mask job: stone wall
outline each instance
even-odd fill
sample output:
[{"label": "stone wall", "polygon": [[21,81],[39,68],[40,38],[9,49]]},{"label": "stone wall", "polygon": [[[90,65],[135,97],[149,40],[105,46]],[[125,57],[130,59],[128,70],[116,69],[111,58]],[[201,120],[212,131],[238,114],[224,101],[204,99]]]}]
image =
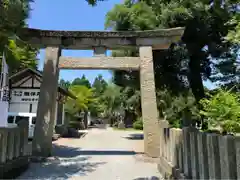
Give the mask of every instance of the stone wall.
[{"label": "stone wall", "polygon": [[0,179],[9,178],[13,178],[19,174],[16,173],[20,173],[18,170],[27,167],[29,163],[29,157],[30,153],[28,149],[28,124],[24,122],[21,122],[18,127],[10,128],[0,128]]},{"label": "stone wall", "polygon": [[161,135],[160,144],[160,160],[158,164],[158,168],[160,172],[167,178],[186,179],[240,179],[240,137],[229,136],[216,135],[218,134],[199,132],[197,129],[188,127],[183,129],[165,128],[160,128]]}]

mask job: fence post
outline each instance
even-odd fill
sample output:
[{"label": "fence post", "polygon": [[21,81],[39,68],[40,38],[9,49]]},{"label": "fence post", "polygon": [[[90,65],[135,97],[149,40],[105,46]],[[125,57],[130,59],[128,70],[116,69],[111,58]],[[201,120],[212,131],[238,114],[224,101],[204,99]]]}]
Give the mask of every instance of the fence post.
[{"label": "fence post", "polygon": [[169,163],[171,161],[170,154],[170,128],[165,128],[166,132],[166,149],[167,147],[166,155],[166,159]]},{"label": "fence post", "polygon": [[19,157],[20,153],[20,130],[18,126],[15,130],[14,139],[14,157]]},{"label": "fence post", "polygon": [[199,162],[199,178],[202,179],[209,179],[209,168],[208,159],[207,142],[207,134],[203,132],[199,132],[197,135],[198,148]]},{"label": "fence post", "polygon": [[0,151],[0,163],[5,163],[7,158],[7,140],[8,132],[7,128],[0,128],[0,137],[1,135],[0,140],[0,148],[1,146]]},{"label": "fence post", "polygon": [[14,155],[14,132],[15,128],[9,128],[8,131],[7,146],[7,158],[8,160],[12,160]]},{"label": "fence post", "polygon": [[199,160],[198,156],[197,139],[197,130],[195,128],[191,127],[189,128],[190,130],[189,134],[190,136],[190,140],[191,162],[192,178],[195,179],[199,179]]},{"label": "fence post", "polygon": [[190,146],[189,127],[188,129],[188,127],[184,127],[183,130],[183,159],[184,171],[184,175],[188,177],[189,178],[191,178],[192,177],[191,168]]},{"label": "fence post", "polygon": [[28,141],[28,122],[22,121],[20,121],[18,125],[20,129],[20,150],[21,148],[20,154],[21,156],[25,156],[27,155]]},{"label": "fence post", "polygon": [[177,155],[178,151],[177,148],[178,144],[176,143],[178,143],[177,138],[177,134],[176,136],[177,132],[175,131],[178,131],[174,128],[171,128],[170,131],[170,155],[171,159],[170,160],[174,168],[175,167],[177,166]]},{"label": "fence post", "polygon": [[240,137],[235,137],[235,145],[236,157],[236,161],[237,175],[237,179],[240,179]]},{"label": "fence post", "polygon": [[159,148],[160,152],[159,157],[164,157],[164,145],[165,147],[164,140],[164,128],[160,126],[159,128],[160,134],[160,147]]},{"label": "fence post", "polygon": [[163,128],[163,137],[164,135],[163,140],[164,141],[163,150],[164,154],[163,154],[165,159],[168,160],[168,136],[169,138],[168,128]]},{"label": "fence post", "polygon": [[232,136],[226,135],[228,136],[220,136],[219,139],[219,147],[220,155],[221,161],[220,159],[221,165],[221,179],[237,179],[237,175],[236,160],[236,152],[234,139],[236,139]]},{"label": "fence post", "polygon": [[208,155],[209,173],[209,178],[212,179],[221,179],[221,174],[220,159],[219,148],[219,144],[218,140],[219,136],[216,134],[207,134],[207,145]]},{"label": "fence post", "polygon": [[178,139],[177,137],[178,150],[177,154],[178,152],[177,161],[177,166],[178,166],[181,173],[183,173],[184,166],[183,163],[183,131],[181,130],[176,131],[177,133]]}]

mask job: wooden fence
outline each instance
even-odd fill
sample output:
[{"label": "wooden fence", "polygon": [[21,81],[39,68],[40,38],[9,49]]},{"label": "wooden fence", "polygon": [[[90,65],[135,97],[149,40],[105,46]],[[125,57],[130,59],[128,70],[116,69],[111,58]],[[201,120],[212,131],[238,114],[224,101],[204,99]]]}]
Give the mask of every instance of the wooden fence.
[{"label": "wooden fence", "polygon": [[0,179],[2,179],[9,176],[9,174],[13,173],[12,170],[15,170],[28,165],[29,163],[28,139],[28,124],[24,122],[20,122],[22,123],[19,123],[18,127],[10,128],[0,128]]},{"label": "wooden fence", "polygon": [[161,173],[167,178],[186,179],[240,179],[240,137],[236,137],[228,135],[224,136],[212,133],[207,133],[201,132],[194,128],[189,127],[181,129],[167,128],[160,128],[161,133],[160,144],[160,160],[158,164],[158,168]]}]

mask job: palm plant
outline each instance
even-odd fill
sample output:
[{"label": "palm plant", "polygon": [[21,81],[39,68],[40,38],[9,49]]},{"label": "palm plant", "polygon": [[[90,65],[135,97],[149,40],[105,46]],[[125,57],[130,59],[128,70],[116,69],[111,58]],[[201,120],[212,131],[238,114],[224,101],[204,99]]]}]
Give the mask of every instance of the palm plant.
[{"label": "palm plant", "polygon": [[84,111],[88,110],[90,103],[94,101],[93,94],[92,90],[84,86],[76,85],[69,87],[69,91],[73,93],[77,98],[75,99],[69,98],[66,103],[66,111],[70,113],[71,114],[75,114]]}]

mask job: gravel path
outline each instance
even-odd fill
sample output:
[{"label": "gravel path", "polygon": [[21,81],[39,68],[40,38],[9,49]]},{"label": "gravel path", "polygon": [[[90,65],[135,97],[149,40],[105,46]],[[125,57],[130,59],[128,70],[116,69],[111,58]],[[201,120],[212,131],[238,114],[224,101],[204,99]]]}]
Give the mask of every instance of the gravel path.
[{"label": "gravel path", "polygon": [[106,129],[92,129],[88,131],[87,135],[80,139],[61,139],[54,143],[54,154],[55,158],[53,158],[44,163],[32,163],[27,171],[17,179],[39,179],[43,180],[48,179],[71,179],[94,180],[145,180],[149,179],[154,180],[161,179],[157,169],[157,165],[154,163],[147,163],[139,160],[136,156],[137,152],[142,152],[143,140],[141,140],[142,134],[137,131],[130,131],[132,132],[113,130],[110,128]]}]

